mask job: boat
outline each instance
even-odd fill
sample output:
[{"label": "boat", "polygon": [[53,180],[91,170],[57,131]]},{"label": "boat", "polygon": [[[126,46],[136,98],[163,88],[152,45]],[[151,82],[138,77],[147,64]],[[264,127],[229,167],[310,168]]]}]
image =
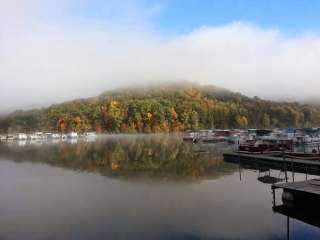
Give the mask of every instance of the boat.
[{"label": "boat", "polygon": [[61,138],[61,134],[56,133],[52,133],[54,134],[51,134],[50,139],[60,139]]},{"label": "boat", "polygon": [[84,135],[85,137],[90,138],[95,138],[97,136],[95,132],[86,132]]},{"label": "boat", "polygon": [[23,133],[19,133],[15,135],[14,138],[16,140],[27,140],[27,134]]},{"label": "boat", "polygon": [[229,130],[214,130],[211,132],[206,137],[202,138],[202,141],[205,143],[211,143],[224,142],[228,141],[229,138],[231,134],[231,131]]},{"label": "boat", "polygon": [[71,139],[75,139],[78,138],[78,134],[75,132],[71,132],[67,134],[67,138]]},{"label": "boat", "polygon": [[44,139],[44,136],[42,132],[37,132],[30,134],[28,138],[31,140],[39,140]]},{"label": "boat", "polygon": [[264,153],[279,152],[283,152],[288,151],[286,152],[292,151],[292,142],[289,140],[279,140],[275,142],[270,140],[258,140],[253,142],[249,142],[245,144],[240,144],[238,150],[239,152],[250,153]]},{"label": "boat", "polygon": [[183,139],[185,141],[189,141],[193,142],[194,140],[198,138],[198,133],[194,131],[191,130],[187,130],[184,134]]}]

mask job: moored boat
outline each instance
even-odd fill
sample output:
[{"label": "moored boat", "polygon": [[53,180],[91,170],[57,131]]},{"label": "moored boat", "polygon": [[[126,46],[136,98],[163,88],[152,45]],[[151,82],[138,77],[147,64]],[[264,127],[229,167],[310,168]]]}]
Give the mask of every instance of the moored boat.
[{"label": "moored boat", "polygon": [[7,137],[3,135],[0,135],[0,141],[6,141]]},{"label": "moored boat", "polygon": [[71,139],[75,139],[78,138],[78,134],[75,132],[71,132],[67,134],[67,138]]},{"label": "moored boat", "polygon": [[198,133],[194,131],[190,130],[188,130],[184,133],[183,138],[183,140],[186,141],[191,141],[191,142],[195,140],[197,137],[198,139]]},{"label": "moored boat", "polygon": [[50,138],[53,139],[60,139],[61,138],[61,134],[56,133],[52,133],[54,134],[51,134]]},{"label": "moored boat", "polygon": [[17,140],[27,140],[27,134],[23,133],[19,133],[15,135],[14,134],[14,139]]},{"label": "moored boat", "polygon": [[85,137],[90,138],[95,138],[97,136],[95,132],[86,132],[84,135]]}]

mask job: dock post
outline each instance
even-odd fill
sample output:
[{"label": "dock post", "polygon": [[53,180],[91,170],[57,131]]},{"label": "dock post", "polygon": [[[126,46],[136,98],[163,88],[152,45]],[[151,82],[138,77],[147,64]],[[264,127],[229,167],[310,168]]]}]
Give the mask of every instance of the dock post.
[{"label": "dock post", "polygon": [[292,175],[293,183],[295,181],[294,176],[295,176],[294,167],[293,159],[291,159],[291,165]]},{"label": "dock post", "polygon": [[287,240],[290,240],[290,227],[289,216],[287,216]]},{"label": "dock post", "polygon": [[272,188],[273,200],[273,207],[277,206],[276,205],[275,192],[275,188],[272,184]]},{"label": "dock post", "polygon": [[285,166],[285,176],[286,184],[288,182],[287,169],[287,164],[285,163],[284,162]]},{"label": "dock post", "polygon": [[239,166],[238,164],[239,169],[239,173],[240,183],[242,180],[241,167],[241,159],[239,153],[238,154],[238,162]]}]

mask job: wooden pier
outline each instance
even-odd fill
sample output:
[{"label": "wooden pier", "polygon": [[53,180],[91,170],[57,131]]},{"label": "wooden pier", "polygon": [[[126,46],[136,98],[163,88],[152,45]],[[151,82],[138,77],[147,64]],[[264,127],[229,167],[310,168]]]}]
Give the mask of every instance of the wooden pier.
[{"label": "wooden pier", "polygon": [[278,188],[283,190],[282,197],[282,201],[285,207],[290,207],[288,208],[296,207],[300,209],[306,208],[307,209],[312,209],[312,211],[319,211],[320,207],[319,205],[320,195],[320,179],[311,179],[311,180],[295,182],[285,183],[281,183],[273,184],[271,187],[273,194],[273,208],[277,209],[278,207],[276,201],[275,192]]},{"label": "wooden pier", "polygon": [[296,182],[284,183],[276,184],[272,185],[272,189],[282,189],[286,191],[304,193],[306,193],[314,195],[319,195],[320,198],[320,179],[311,179],[311,180]]},{"label": "wooden pier", "polygon": [[[290,219],[295,219],[316,227],[320,227],[320,217],[319,219],[320,209],[319,203],[320,197],[320,179],[313,179],[311,180],[304,181],[285,183],[277,183],[272,185],[271,187],[273,195],[273,205],[272,210],[277,213],[287,216],[287,239],[290,239]],[[282,204],[277,205],[276,200],[276,193],[275,193],[277,189],[282,189]]]}]

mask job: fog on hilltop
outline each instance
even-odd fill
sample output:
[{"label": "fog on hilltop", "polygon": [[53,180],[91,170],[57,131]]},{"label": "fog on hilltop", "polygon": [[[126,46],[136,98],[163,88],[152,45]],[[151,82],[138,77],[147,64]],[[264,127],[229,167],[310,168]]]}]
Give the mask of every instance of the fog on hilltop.
[{"label": "fog on hilltop", "polygon": [[[19,108],[34,108],[73,99],[98,95],[104,91],[129,85],[175,81],[182,79],[203,84],[213,84],[251,96],[257,96],[268,99],[313,100],[318,98],[320,70],[319,66],[320,52],[320,40],[318,34],[304,34],[297,36],[286,36],[276,29],[266,29],[249,23],[235,22],[221,26],[204,26],[185,33],[167,34],[158,31],[152,24],[152,19],[158,12],[152,6],[148,8],[128,0],[103,2],[100,8],[107,9],[104,21],[88,18],[78,18],[75,12],[75,2],[68,0],[51,1],[47,0],[42,1],[32,0],[27,1],[15,0],[2,3],[0,11],[0,61],[1,65],[0,76],[1,85],[0,92],[0,112],[7,112]],[[77,12],[84,12],[93,3],[86,0],[77,3]]]}]

